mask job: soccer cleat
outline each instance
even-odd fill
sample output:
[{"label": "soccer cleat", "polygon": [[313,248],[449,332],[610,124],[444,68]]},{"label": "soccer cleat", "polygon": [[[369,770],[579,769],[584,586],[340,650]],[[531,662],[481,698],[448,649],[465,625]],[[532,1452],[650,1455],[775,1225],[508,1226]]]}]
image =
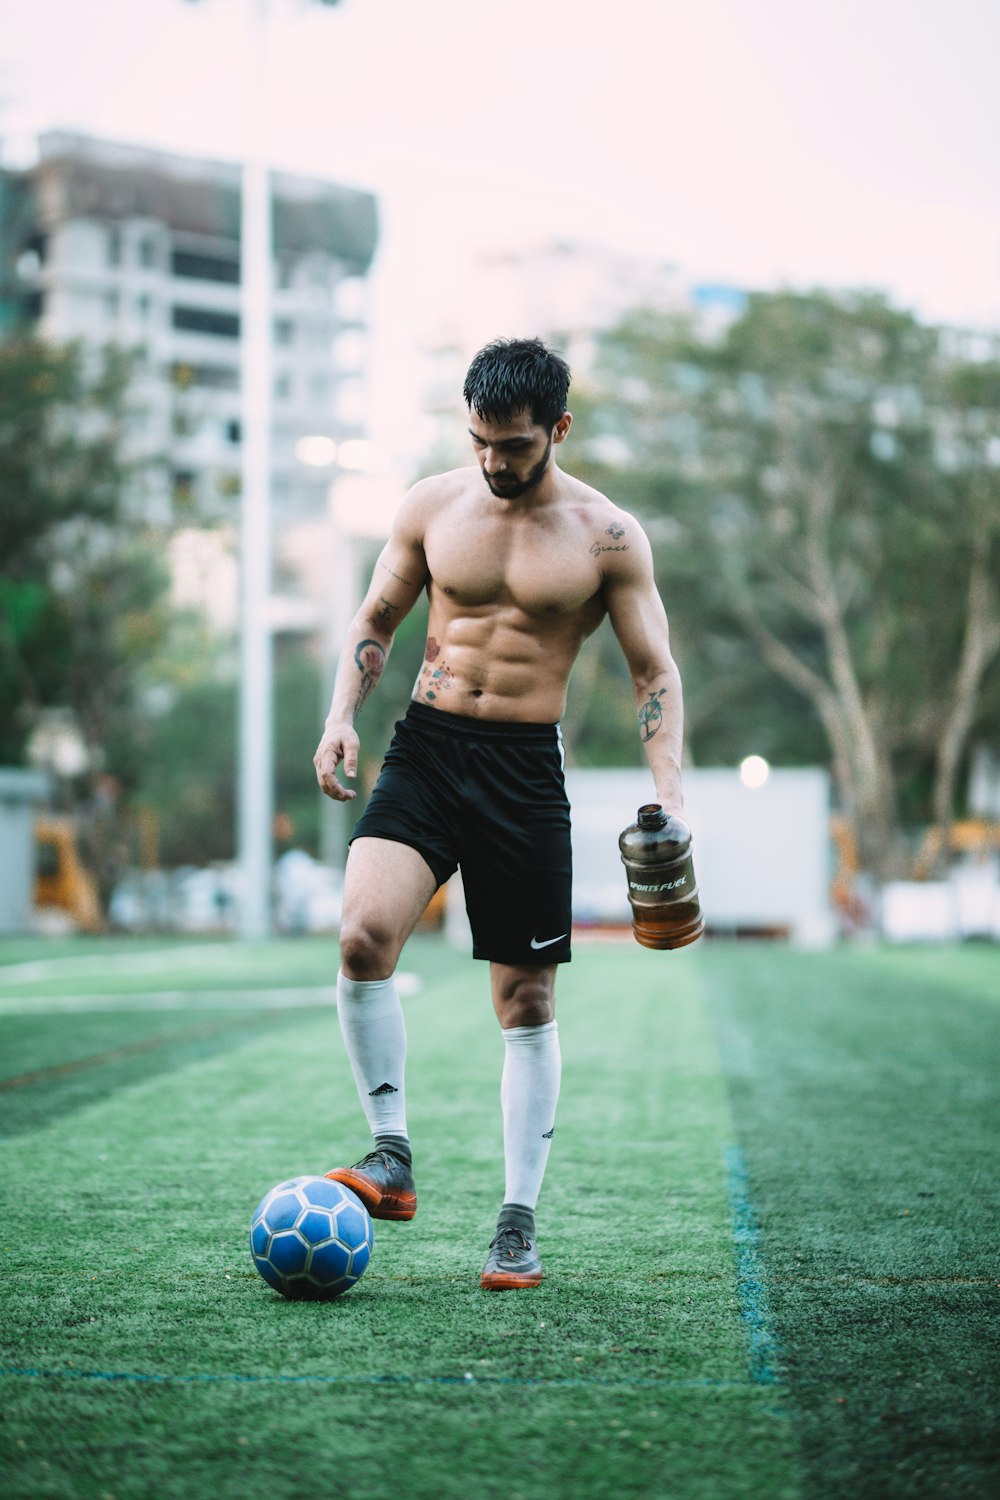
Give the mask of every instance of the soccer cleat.
[{"label": "soccer cleat", "polygon": [[417,1203],[414,1181],[410,1167],[394,1154],[384,1150],[375,1150],[351,1167],[330,1170],[325,1176],[352,1189],[362,1201],[373,1219],[390,1220],[411,1220],[416,1213]]},{"label": "soccer cleat", "polygon": [[499,1290],[537,1287],[542,1279],[542,1267],[534,1241],[517,1227],[508,1224],[499,1226],[495,1237],[490,1243],[490,1253],[481,1276],[481,1288]]}]

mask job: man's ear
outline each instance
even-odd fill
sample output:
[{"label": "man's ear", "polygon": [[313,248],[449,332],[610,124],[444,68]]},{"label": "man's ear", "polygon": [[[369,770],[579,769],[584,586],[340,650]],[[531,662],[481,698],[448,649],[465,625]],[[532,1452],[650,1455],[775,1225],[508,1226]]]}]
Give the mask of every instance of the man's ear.
[{"label": "man's ear", "polygon": [[571,412],[565,411],[553,428],[552,438],[553,444],[561,444],[567,438],[573,420]]}]

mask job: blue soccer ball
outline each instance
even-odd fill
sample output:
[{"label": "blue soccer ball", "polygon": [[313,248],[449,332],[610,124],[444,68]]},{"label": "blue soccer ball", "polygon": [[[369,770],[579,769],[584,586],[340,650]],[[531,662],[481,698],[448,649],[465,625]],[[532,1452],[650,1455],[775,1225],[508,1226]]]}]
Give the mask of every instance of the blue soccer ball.
[{"label": "blue soccer ball", "polygon": [[270,1287],[292,1299],[331,1299],[349,1290],[366,1270],[373,1248],[373,1225],[367,1210],[356,1194],[342,1184],[320,1176],[299,1176],[277,1184],[265,1195],[251,1217],[250,1251],[256,1269]]}]

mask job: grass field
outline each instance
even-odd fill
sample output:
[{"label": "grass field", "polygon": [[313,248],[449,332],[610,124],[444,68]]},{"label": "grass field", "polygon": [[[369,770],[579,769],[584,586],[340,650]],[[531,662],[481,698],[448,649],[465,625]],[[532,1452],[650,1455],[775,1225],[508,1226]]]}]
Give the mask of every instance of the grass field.
[{"label": "grass field", "polygon": [[546,1281],[533,1293],[483,1294],[477,1284],[503,1186],[498,1086],[502,1046],[487,1004],[485,968],[426,938],[408,947],[409,1105],[421,1210],[413,1224],[377,1224],[374,1260],[360,1284],[334,1304],[285,1303],[255,1275],[245,1243],[251,1209],[272,1182],[360,1156],[364,1133],[332,1009],[333,945],[314,940],[254,947],[122,942],[0,943],[0,1150],[4,1203],[0,1232],[0,1459],[3,1495],[51,1497],[291,1497],[573,1500],[989,1496],[999,1493],[997,1081],[1000,1061],[1000,955],[986,948],[801,954],[775,947],[708,945],[665,956],[629,946],[580,946],[558,989],[564,1071],[559,1123],[538,1218]]}]

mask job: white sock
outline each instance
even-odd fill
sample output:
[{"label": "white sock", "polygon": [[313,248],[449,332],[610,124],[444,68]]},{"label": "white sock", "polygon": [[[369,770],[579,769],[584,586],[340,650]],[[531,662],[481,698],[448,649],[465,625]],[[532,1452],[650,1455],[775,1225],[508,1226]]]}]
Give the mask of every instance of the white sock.
[{"label": "white sock", "polygon": [[373,1136],[389,1134],[406,1137],[404,1074],[407,1045],[403,1012],[393,976],[379,981],[354,981],[340,973],[338,977],[337,1004],[341,1031],[362,1105]]},{"label": "white sock", "polygon": [[561,1063],[557,1024],[554,1020],[542,1025],[511,1028],[504,1031],[505,1057],[501,1085],[506,1175],[505,1203],[519,1204],[534,1210],[548,1160],[560,1085]]}]

